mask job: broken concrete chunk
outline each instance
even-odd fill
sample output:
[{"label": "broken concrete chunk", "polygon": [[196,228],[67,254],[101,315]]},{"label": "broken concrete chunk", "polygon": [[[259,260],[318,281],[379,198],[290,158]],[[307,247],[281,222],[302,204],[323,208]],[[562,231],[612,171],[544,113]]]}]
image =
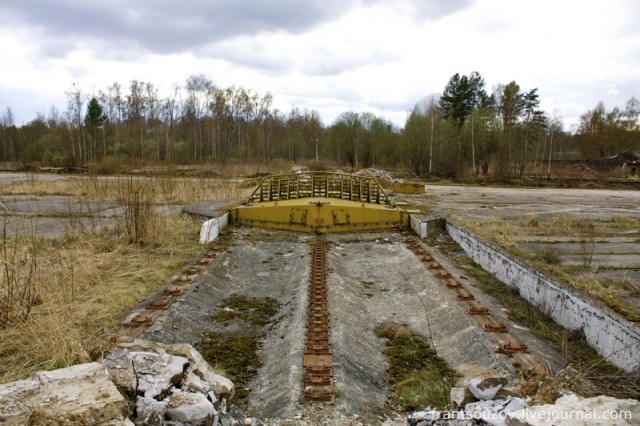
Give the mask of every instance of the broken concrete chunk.
[{"label": "broken concrete chunk", "polygon": [[141,352],[139,353],[134,353],[132,357],[133,367],[135,371],[137,379],[137,394],[154,398],[168,392],[171,387],[181,381],[186,367],[189,362],[188,358],[170,355],[166,353]]},{"label": "broken concrete chunk", "polygon": [[195,424],[199,424],[208,419],[212,419],[217,413],[212,403],[203,394],[177,391],[170,397],[166,412],[166,414],[170,419],[182,422],[189,422]]},{"label": "broken concrete chunk", "polygon": [[151,426],[164,426],[164,416],[167,410],[168,400],[158,401],[152,397],[144,396],[138,396],[136,402],[136,411],[137,415],[136,419],[136,423]]},{"label": "broken concrete chunk", "polygon": [[0,425],[4,422],[8,422],[14,418],[18,424],[18,420],[27,419],[30,414],[30,408],[35,404],[31,401],[39,395],[40,382],[31,378],[10,383],[0,385],[0,401],[3,401],[0,405]]},{"label": "broken concrete chunk", "polygon": [[135,426],[135,423],[130,420],[127,418],[128,419],[120,420],[110,420],[106,422],[100,423],[94,426]]},{"label": "broken concrete chunk", "polygon": [[195,348],[188,344],[171,344],[165,346],[167,351],[173,354],[187,357],[192,362],[188,371],[193,372],[203,380],[211,385],[217,396],[230,396],[233,392],[234,386],[232,381],[214,372],[209,364]]},{"label": "broken concrete chunk", "polygon": [[469,419],[481,419],[487,424],[493,426],[505,426],[505,419],[508,413],[528,407],[528,404],[523,400],[519,398],[507,398],[509,399],[490,401],[481,401],[474,403],[467,404],[465,407],[465,417]]},{"label": "broken concrete chunk", "polygon": [[128,349],[116,347],[109,352],[104,359],[104,365],[108,368],[111,379],[118,388],[129,394],[134,394],[137,383],[135,373],[133,369],[132,358]]},{"label": "broken concrete chunk", "polygon": [[475,399],[468,388],[469,387],[452,387],[450,391],[450,399],[453,404],[457,407],[463,407],[467,404],[471,402],[475,401]]},{"label": "broken concrete chunk", "polygon": [[[234,386],[233,382],[226,378],[215,373],[208,363],[197,350],[188,344],[163,344],[155,342],[143,340],[135,340],[132,342],[123,342],[119,343],[119,348],[124,348],[131,352],[140,352],[162,354],[167,354],[172,356],[183,357],[189,359],[189,366],[185,374],[191,372],[210,385],[210,389],[214,391],[217,397],[232,395]],[[141,372],[137,371],[138,375]]]},{"label": "broken concrete chunk", "polygon": [[507,378],[492,377],[487,378],[473,378],[469,380],[468,387],[471,393],[479,400],[492,400],[503,385],[507,383]]},{"label": "broken concrete chunk", "polygon": [[31,424],[35,425],[56,424],[113,424],[113,421],[125,421],[129,406],[109,378],[106,368],[98,363],[88,363],[51,371],[34,373],[30,379],[0,385],[0,394],[2,401],[0,405],[0,422],[10,424]]}]

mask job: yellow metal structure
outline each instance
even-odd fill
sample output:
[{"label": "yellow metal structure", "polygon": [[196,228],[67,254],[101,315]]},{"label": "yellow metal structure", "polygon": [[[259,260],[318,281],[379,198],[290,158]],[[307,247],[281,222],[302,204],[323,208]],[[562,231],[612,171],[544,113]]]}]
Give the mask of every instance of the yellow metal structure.
[{"label": "yellow metal structure", "polygon": [[425,192],[425,184],[418,182],[406,182],[402,183],[397,183],[393,185],[393,190],[395,193],[406,194],[421,194]]},{"label": "yellow metal structure", "polygon": [[407,227],[409,223],[409,213],[393,204],[376,181],[372,178],[347,174],[323,172],[306,172],[265,177],[246,202],[231,211],[231,223],[286,230],[327,233],[332,232],[346,232]]}]

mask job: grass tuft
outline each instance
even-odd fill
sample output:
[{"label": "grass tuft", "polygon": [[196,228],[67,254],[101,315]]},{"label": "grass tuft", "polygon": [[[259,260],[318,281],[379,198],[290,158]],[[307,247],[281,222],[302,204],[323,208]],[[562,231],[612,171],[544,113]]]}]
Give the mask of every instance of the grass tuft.
[{"label": "grass tuft", "polygon": [[384,352],[388,358],[389,366],[387,370],[388,380],[393,389],[393,402],[399,410],[408,411],[422,409],[426,407],[443,408],[448,405],[448,400],[450,388],[457,378],[457,374],[446,365],[445,361],[438,357],[436,351],[428,345],[425,339],[410,332],[407,328],[394,324],[388,323],[380,326],[376,329],[376,336],[387,339],[386,348]]}]

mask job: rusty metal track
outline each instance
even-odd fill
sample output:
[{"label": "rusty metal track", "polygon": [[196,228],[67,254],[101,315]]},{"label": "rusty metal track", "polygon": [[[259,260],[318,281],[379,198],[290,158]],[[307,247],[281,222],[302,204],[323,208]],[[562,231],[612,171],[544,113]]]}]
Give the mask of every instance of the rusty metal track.
[{"label": "rusty metal track", "polygon": [[223,246],[217,246],[210,250],[206,251],[200,259],[196,261],[194,266],[190,267],[185,270],[185,274],[178,276],[170,283],[166,285],[156,294],[142,307],[130,315],[123,323],[124,328],[112,339],[115,341],[137,338],[161,315],[163,311],[169,308],[174,300],[181,296],[185,288],[189,286],[193,281],[218,254],[223,250]]},{"label": "rusty metal track", "polygon": [[331,338],[328,307],[328,296],[326,276],[326,258],[327,242],[319,235],[312,250],[310,279],[309,283],[305,345],[303,359],[303,383],[302,402],[324,402],[335,403],[335,398],[333,374],[333,361],[331,345]]},{"label": "rusty metal track", "polygon": [[412,240],[407,240],[406,244],[420,259],[431,272],[449,289],[455,292],[456,298],[466,305],[467,311],[498,344],[498,350],[503,352],[512,358],[514,365],[518,365],[526,376],[546,375],[546,368],[529,353],[526,345],[509,334],[506,325],[498,320],[490,313],[489,309],[478,302],[472,294],[464,288],[462,284],[458,281],[436,260],[419,245]]}]

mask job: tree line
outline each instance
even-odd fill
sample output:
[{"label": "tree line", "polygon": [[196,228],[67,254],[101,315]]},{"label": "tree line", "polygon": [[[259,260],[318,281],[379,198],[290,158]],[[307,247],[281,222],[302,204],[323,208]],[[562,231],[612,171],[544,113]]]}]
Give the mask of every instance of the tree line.
[{"label": "tree line", "polygon": [[0,162],[38,163],[59,167],[100,164],[108,162],[120,164],[187,164],[236,161],[268,163],[277,159],[319,167],[328,164],[355,169],[373,166],[404,167],[419,176],[472,174],[522,177],[528,168],[541,174],[548,173],[552,160],[601,158],[626,151],[640,151],[639,104],[635,97],[629,100],[624,111],[616,107],[608,112],[602,102],[580,118],[580,126],[575,134],[564,131],[561,118],[541,110],[537,88],[525,90],[514,81],[494,87],[490,95],[479,72],[453,75],[440,96],[410,110],[403,129],[371,113],[343,112],[329,126],[323,123],[318,112],[294,107],[285,112],[274,108],[272,95],[237,86],[219,87],[204,75],[191,75],[182,86],[175,84],[169,95],[160,96],[158,87],[150,82],[133,80],[126,88],[117,82],[91,96],[75,84],[66,92],[67,109],[61,113],[53,106],[47,117],[40,113],[29,123],[16,127],[10,107],[0,117]]},{"label": "tree line", "polygon": [[486,91],[484,79],[479,73],[473,72],[468,75],[455,74],[451,77],[439,99],[432,98],[427,104],[416,108],[411,112],[404,129],[403,136],[411,153],[408,157],[413,171],[416,175],[443,174],[454,175],[461,173],[510,177],[523,177],[526,170],[540,176],[551,174],[551,160],[586,160],[609,157],[625,152],[640,152],[640,110],[638,101],[634,96],[629,100],[624,111],[616,107],[608,113],[602,102],[582,115],[576,133],[564,131],[562,120],[555,112],[551,115],[540,109],[540,98],[537,88],[524,89],[514,81],[494,87],[490,94]]}]

